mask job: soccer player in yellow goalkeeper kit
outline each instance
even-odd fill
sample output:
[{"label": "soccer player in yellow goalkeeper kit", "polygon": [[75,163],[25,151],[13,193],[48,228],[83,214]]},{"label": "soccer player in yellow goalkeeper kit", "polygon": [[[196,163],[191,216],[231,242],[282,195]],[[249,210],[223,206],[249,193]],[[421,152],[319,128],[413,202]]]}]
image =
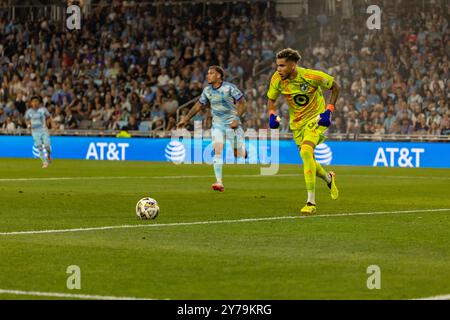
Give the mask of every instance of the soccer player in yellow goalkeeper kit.
[{"label": "soccer player in yellow goalkeeper kit", "polygon": [[[272,77],[267,95],[270,127],[275,130],[280,124],[280,118],[276,113],[275,101],[280,94],[284,95],[289,106],[290,120],[290,127],[293,133],[293,137],[299,149],[303,163],[304,175],[308,197],[306,205],[301,210],[301,214],[314,214],[316,211],[315,190],[316,176],[324,180],[329,187],[332,199],[337,199],[339,193],[335,181],[335,173],[326,171],[315,159],[314,148],[325,140],[324,133],[330,125],[330,120],[340,89],[333,77],[321,71],[302,68],[297,65],[301,58],[300,54],[295,50],[288,48],[278,52],[276,58],[277,70]],[[330,102],[327,106],[321,89],[332,90]]]}]

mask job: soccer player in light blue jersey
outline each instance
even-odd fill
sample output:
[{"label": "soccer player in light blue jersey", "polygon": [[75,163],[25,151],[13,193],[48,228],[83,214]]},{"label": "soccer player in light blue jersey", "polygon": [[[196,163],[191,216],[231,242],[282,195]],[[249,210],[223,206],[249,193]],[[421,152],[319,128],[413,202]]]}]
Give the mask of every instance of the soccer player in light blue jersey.
[{"label": "soccer player in light blue jersey", "polygon": [[[51,160],[51,148],[49,135],[46,123],[47,118],[51,116],[47,109],[45,107],[41,106],[42,100],[40,96],[33,96],[31,99],[31,108],[26,111],[25,115],[25,119],[31,128],[32,137],[33,137],[35,145],[38,147],[39,151],[40,157],[43,163],[42,168],[47,168]],[[44,147],[47,152],[47,157],[45,156],[44,151]]]},{"label": "soccer player in light blue jersey", "polygon": [[246,102],[243,94],[234,84],[224,81],[224,70],[218,66],[212,66],[208,68],[207,79],[209,85],[205,87],[198,102],[192,108],[184,118],[178,123],[177,127],[181,128],[188,124],[191,118],[205,106],[210,105],[212,116],[212,124],[211,133],[213,142],[214,154],[213,165],[216,179],[216,183],[212,184],[212,189],[223,193],[224,189],[222,178],[223,154],[223,148],[226,140],[230,142],[234,149],[234,154],[239,159],[243,159],[246,155],[244,136],[244,132],[242,128],[241,118],[246,110]]}]

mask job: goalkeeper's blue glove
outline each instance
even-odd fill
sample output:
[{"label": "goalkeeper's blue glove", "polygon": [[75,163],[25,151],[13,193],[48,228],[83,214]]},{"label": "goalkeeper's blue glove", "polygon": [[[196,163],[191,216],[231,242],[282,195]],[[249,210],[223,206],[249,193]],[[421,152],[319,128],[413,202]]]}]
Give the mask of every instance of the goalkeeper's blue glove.
[{"label": "goalkeeper's blue glove", "polygon": [[280,125],[280,117],[272,113],[271,115],[270,113],[269,124],[270,128],[273,129],[277,129]]},{"label": "goalkeeper's blue glove", "polygon": [[318,122],[319,127],[320,126],[329,127],[331,123],[331,115],[334,110],[334,106],[330,104],[329,104],[325,112],[319,115],[320,119]]}]

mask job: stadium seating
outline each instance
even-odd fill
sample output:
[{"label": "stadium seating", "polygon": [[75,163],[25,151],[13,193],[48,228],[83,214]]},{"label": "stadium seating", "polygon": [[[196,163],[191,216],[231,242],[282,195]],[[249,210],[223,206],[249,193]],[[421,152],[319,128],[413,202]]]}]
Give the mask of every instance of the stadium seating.
[{"label": "stadium seating", "polygon": [[[383,32],[365,33],[364,28],[359,28],[365,21],[360,18],[347,20],[337,15],[326,20],[317,36],[311,30],[317,17],[305,16],[308,26],[301,22],[295,30],[288,27],[294,25],[287,19],[273,19],[275,9],[271,7],[261,9],[256,3],[248,6],[246,10],[237,9],[214,31],[208,27],[208,19],[204,19],[189,31],[185,22],[193,20],[195,12],[186,11],[183,19],[176,19],[168,12],[138,14],[132,5],[117,9],[122,6],[118,1],[114,7],[93,6],[93,12],[84,22],[87,27],[83,37],[73,36],[71,47],[60,52],[53,49],[50,41],[61,41],[62,32],[53,40],[49,36],[56,27],[54,21],[44,21],[48,27],[41,30],[33,21],[21,20],[1,25],[0,34],[3,39],[0,78],[6,86],[0,95],[0,127],[13,133],[27,127],[23,117],[29,98],[35,94],[41,94],[49,111],[54,114],[57,107],[61,108],[64,128],[120,130],[131,114],[135,116],[138,124],[144,121],[151,121],[150,130],[166,130],[172,124],[164,108],[165,96],[173,95],[183,114],[192,104],[185,103],[198,97],[206,83],[205,75],[209,65],[218,64],[225,68],[227,80],[232,79],[245,94],[248,106],[244,127],[258,129],[268,127],[266,93],[271,74],[275,71],[273,63],[276,51],[284,47],[296,47],[305,42],[299,35],[309,32],[308,45],[301,48],[302,66],[325,71],[334,76],[342,88],[329,134],[412,134],[449,135],[450,129],[448,57],[445,56],[445,40],[448,35],[448,21],[439,9],[435,8],[422,13],[419,9],[413,9],[391,21],[385,19]],[[289,133],[287,105],[281,100],[278,107],[284,120],[281,126],[281,133]],[[128,18],[130,23],[125,36],[114,20],[107,19],[114,10],[117,20]],[[203,116],[205,125],[211,122],[211,114],[207,109]],[[40,36],[45,41],[39,46],[29,40]],[[97,21],[106,31],[98,36]],[[23,29],[29,36],[12,36]],[[91,123],[93,113],[102,115]],[[158,117],[165,120],[161,123],[157,122]],[[9,116],[13,123],[6,123]],[[166,30],[174,30],[170,36]],[[31,60],[37,57],[37,63]]]}]

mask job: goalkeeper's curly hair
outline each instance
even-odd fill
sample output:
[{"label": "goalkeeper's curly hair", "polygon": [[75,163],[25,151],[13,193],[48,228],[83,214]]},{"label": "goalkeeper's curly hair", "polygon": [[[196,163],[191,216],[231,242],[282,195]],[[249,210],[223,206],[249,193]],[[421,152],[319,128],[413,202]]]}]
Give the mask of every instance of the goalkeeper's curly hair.
[{"label": "goalkeeper's curly hair", "polygon": [[301,56],[299,52],[298,51],[291,48],[285,48],[277,53],[276,58],[279,59],[286,59],[286,61],[292,61],[296,63],[299,63],[297,62],[301,61]]}]

